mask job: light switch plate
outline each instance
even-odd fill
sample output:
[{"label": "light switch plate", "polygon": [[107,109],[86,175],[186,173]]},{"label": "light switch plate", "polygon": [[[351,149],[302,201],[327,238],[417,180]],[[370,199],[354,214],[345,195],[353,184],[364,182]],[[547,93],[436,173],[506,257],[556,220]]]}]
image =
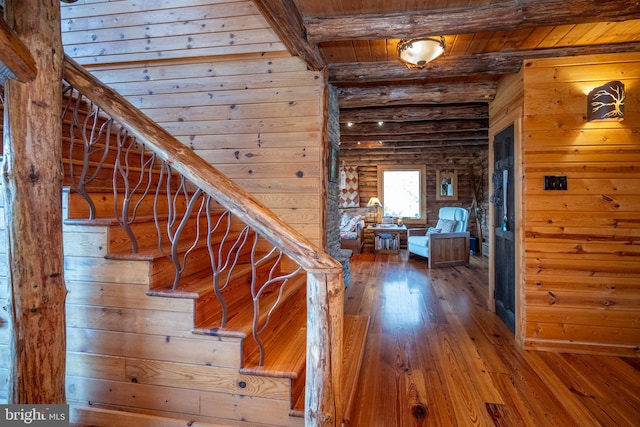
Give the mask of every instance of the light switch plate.
[{"label": "light switch plate", "polygon": [[544,176],[544,190],[567,190],[567,176]]}]

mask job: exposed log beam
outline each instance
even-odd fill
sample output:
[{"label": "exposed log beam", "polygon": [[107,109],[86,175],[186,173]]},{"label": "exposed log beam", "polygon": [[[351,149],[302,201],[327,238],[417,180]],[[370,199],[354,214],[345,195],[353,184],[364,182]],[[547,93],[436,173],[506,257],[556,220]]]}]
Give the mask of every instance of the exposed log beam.
[{"label": "exposed log beam", "polygon": [[472,55],[450,56],[445,56],[428,64],[425,68],[408,70],[406,66],[399,61],[368,62],[350,63],[334,63],[329,65],[329,81],[335,85],[359,83],[381,82],[403,80],[421,80],[435,78],[443,78],[460,77],[476,75],[493,75],[518,73],[525,60],[550,57],[557,57],[619,53],[640,51],[640,42],[635,42],[604,45],[582,46],[516,51],[503,51]]},{"label": "exposed log beam", "polygon": [[484,32],[507,31],[524,28],[608,21],[621,21],[640,18],[640,3],[636,1],[620,0],[514,0],[480,6],[452,8],[439,10],[373,15],[362,15],[306,18],[304,23],[307,31],[307,39],[313,43],[343,40],[395,39],[401,37],[416,37],[434,35],[467,34]]},{"label": "exposed log beam", "polygon": [[497,82],[493,81],[485,82],[412,85],[392,86],[338,88],[339,108],[356,108],[380,106],[435,104],[475,103],[492,101],[495,96],[497,88]]},{"label": "exposed log beam", "polygon": [[341,135],[341,144],[347,144],[368,141],[383,142],[412,142],[417,143],[439,141],[471,140],[488,138],[488,131],[484,130],[476,131],[442,132],[416,134],[384,135],[377,136],[367,135]]},{"label": "exposed log beam", "polygon": [[327,63],[316,44],[311,44],[307,41],[305,30],[302,19],[293,0],[253,0],[257,7],[270,24],[272,29],[276,32],[291,54],[298,56],[303,59],[312,70],[318,71],[324,68]]},{"label": "exposed log beam", "polygon": [[340,111],[340,123],[346,123],[350,122],[355,124],[369,122],[376,123],[381,120],[387,122],[405,122],[429,120],[460,119],[481,119],[488,118],[488,108],[487,104],[463,104],[461,105],[450,105],[446,106],[436,105],[425,107],[409,106],[387,107],[355,109],[344,109]]},{"label": "exposed log beam", "polygon": [[432,121],[412,122],[408,124],[395,122],[386,122],[381,125],[374,123],[363,123],[350,127],[342,127],[341,132],[341,136],[359,135],[375,135],[376,139],[383,135],[421,134],[423,133],[446,132],[457,132],[463,130],[488,130],[488,119],[481,119],[479,120],[440,120]]},{"label": "exposed log beam", "polygon": [[11,28],[7,24],[4,19],[0,17],[0,61],[7,69],[2,69],[1,76],[3,77],[15,79],[23,83],[33,81],[37,75],[37,70],[36,63],[29,50]]},{"label": "exposed log beam", "polygon": [[465,140],[439,141],[417,142],[384,142],[381,144],[377,141],[370,141],[362,142],[359,144],[341,144],[340,151],[372,150],[387,151],[391,150],[395,151],[400,150],[404,153],[408,150],[417,151],[430,148],[435,148],[469,146],[486,146],[488,143],[488,138],[483,139]]}]

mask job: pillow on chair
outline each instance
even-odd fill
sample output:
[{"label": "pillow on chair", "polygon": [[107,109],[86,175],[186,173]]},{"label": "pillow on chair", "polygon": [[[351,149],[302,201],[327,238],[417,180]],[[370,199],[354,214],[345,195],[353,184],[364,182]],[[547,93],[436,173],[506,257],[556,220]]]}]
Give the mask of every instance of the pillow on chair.
[{"label": "pillow on chair", "polygon": [[429,227],[427,231],[427,234],[437,233],[441,233],[442,231],[441,229],[434,227]]},{"label": "pillow on chair", "polygon": [[453,231],[455,227],[456,223],[456,221],[455,220],[445,219],[439,219],[437,224],[435,228],[440,229],[442,233],[449,233]]}]

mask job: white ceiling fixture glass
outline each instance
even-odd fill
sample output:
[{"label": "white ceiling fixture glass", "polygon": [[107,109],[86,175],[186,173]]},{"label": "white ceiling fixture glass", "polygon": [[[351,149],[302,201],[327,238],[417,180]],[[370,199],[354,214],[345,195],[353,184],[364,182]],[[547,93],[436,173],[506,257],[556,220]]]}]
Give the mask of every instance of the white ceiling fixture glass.
[{"label": "white ceiling fixture glass", "polygon": [[423,68],[431,61],[432,61],[444,53],[445,47],[445,40],[443,36],[438,37],[430,37],[415,39],[404,39],[400,40],[397,46],[398,55],[402,61],[406,63],[409,68]]}]

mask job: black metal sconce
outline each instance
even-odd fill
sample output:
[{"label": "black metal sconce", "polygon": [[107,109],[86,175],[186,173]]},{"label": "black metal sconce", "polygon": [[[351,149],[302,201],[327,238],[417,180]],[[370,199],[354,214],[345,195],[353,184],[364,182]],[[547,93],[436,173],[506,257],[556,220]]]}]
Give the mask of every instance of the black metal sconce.
[{"label": "black metal sconce", "polygon": [[624,111],[625,91],[624,84],[619,81],[611,81],[601,86],[597,87],[590,91],[587,97],[587,121],[605,120],[622,121],[624,118]]}]

